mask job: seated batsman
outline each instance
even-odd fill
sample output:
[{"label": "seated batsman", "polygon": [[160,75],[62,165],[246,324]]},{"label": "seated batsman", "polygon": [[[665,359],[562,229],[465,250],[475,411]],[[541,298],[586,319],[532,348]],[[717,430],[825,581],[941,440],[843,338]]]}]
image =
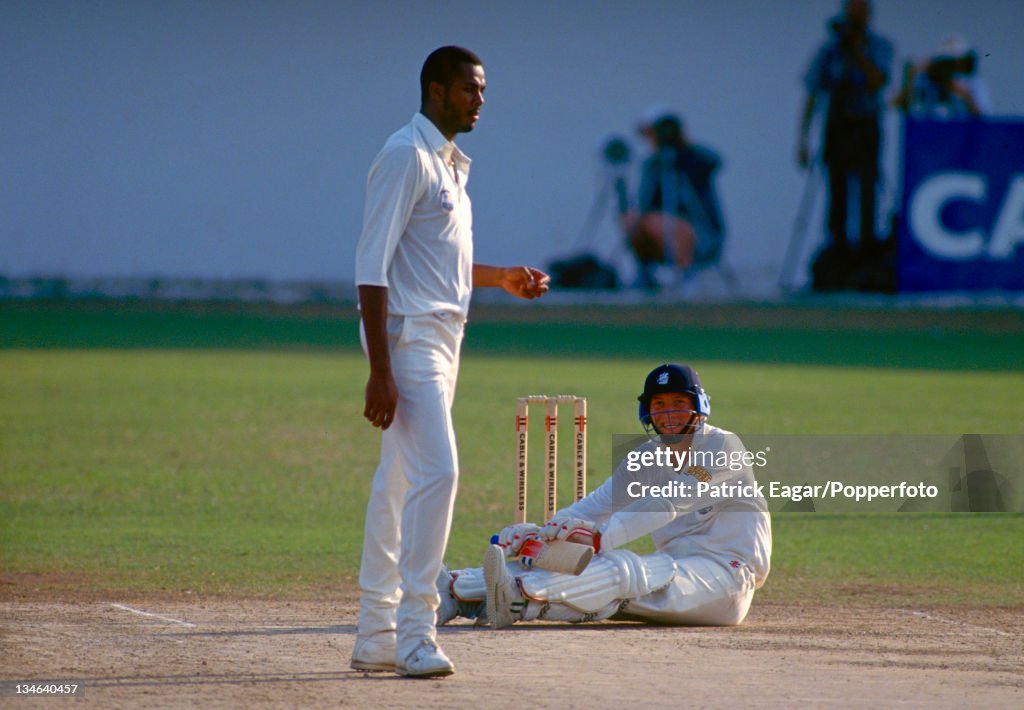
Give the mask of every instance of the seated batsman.
[{"label": "seated batsman", "polygon": [[[483,567],[440,573],[438,623],[443,625],[458,616],[474,618],[484,615],[493,628],[500,629],[519,621],[585,622],[610,618],[666,624],[730,626],[744,621],[755,590],[762,586],[770,570],[771,522],[763,497],[746,495],[647,497],[621,506],[623,481],[640,481],[658,486],[675,481],[695,491],[700,480],[722,491],[751,491],[755,480],[744,448],[737,435],[706,423],[710,410],[709,399],[692,367],[667,363],[649,373],[639,399],[639,419],[649,437],[635,452],[673,452],[661,460],[674,462],[643,469],[643,474],[630,473],[626,461],[641,459],[631,454],[620,464],[614,475],[587,497],[562,510],[542,527],[528,523],[506,527],[485,554]],[[581,575],[574,576],[524,566],[506,557],[516,554],[525,539],[535,536],[547,541],[566,540],[594,545],[596,554]],[[650,533],[657,551],[642,556],[621,547]],[[620,489],[613,494],[613,480]]]}]

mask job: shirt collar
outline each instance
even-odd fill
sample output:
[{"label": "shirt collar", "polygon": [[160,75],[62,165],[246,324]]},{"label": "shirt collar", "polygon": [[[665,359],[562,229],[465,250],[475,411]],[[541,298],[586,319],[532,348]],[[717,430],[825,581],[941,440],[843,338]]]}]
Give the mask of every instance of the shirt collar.
[{"label": "shirt collar", "polygon": [[422,113],[417,111],[412,120],[413,124],[417,127],[431,151],[439,155],[446,162],[454,160],[467,168],[471,162],[470,158],[463,153],[453,141],[448,141],[431,120]]}]

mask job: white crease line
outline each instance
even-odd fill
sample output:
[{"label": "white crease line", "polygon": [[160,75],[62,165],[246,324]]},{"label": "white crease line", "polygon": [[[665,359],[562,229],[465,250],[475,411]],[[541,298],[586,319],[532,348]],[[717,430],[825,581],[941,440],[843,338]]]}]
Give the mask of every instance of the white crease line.
[{"label": "white crease line", "polygon": [[1010,637],[1014,635],[1003,631],[961,621],[934,616],[922,611],[909,610],[909,613],[929,620],[980,630],[995,634]]},{"label": "white crease line", "polygon": [[188,627],[194,627],[197,625],[192,623],[183,621],[169,617],[136,609],[122,604],[112,603],[111,606],[132,613],[143,616],[159,619],[168,622]]}]

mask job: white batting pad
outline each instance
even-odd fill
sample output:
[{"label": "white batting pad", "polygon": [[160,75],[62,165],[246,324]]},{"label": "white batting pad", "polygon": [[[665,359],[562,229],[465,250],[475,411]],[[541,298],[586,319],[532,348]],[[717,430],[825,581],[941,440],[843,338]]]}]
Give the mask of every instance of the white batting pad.
[{"label": "white batting pad", "polygon": [[476,567],[451,572],[455,577],[452,590],[456,599],[462,602],[479,602],[484,600],[486,596],[486,587],[482,567]]},{"label": "white batting pad", "polygon": [[668,585],[676,573],[674,559],[663,553],[641,556],[627,550],[612,550],[595,556],[581,575],[575,576],[534,569],[520,575],[521,588],[531,600],[553,603],[563,603],[585,613],[597,612],[616,600],[639,598]]}]

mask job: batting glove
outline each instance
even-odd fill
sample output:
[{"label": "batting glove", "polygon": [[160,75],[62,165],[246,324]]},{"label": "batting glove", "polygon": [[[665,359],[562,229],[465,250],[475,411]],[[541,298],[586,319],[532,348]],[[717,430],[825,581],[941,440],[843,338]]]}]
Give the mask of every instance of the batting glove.
[{"label": "batting glove", "polygon": [[507,556],[514,556],[518,553],[522,545],[527,539],[536,537],[541,528],[533,523],[521,523],[504,528],[498,535],[498,545],[505,549]]},{"label": "batting glove", "polygon": [[562,517],[557,516],[540,529],[539,537],[547,541],[562,540],[588,545],[599,551],[600,547],[600,534],[597,524],[581,519],[567,516]]}]

